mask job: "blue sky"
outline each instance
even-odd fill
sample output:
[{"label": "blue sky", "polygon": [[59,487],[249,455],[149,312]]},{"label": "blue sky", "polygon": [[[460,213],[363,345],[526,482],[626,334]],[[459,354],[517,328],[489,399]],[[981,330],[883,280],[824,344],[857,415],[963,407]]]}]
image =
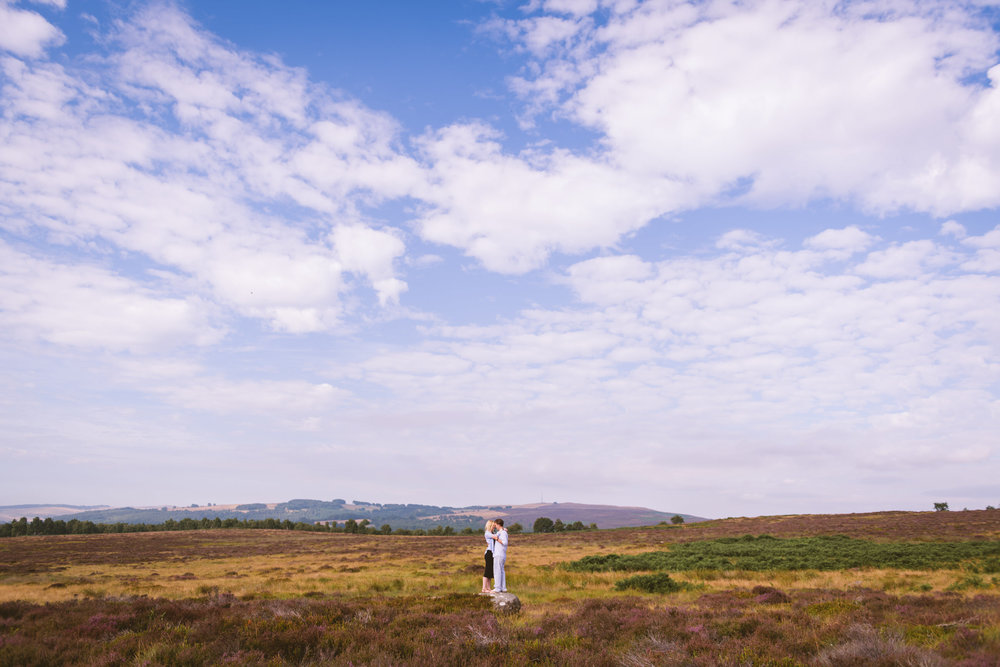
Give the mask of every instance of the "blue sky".
[{"label": "blue sky", "polygon": [[990,2],[537,0],[530,2],[0,2],[0,462],[5,473],[0,502],[136,505],[278,501],[302,497],[461,505],[566,501],[635,505],[709,516],[931,508],[933,502],[977,508],[1000,502],[1000,6]]}]

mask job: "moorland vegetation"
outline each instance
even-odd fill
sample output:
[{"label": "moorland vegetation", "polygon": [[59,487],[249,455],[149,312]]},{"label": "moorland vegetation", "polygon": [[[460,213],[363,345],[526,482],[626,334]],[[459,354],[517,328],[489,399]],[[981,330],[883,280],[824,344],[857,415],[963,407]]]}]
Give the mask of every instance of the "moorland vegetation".
[{"label": "moorland vegetation", "polygon": [[271,530],[227,530],[21,537],[0,541],[0,665],[364,664],[377,665],[469,664],[640,665],[996,665],[1000,650],[1000,582],[992,572],[1000,531],[1000,512],[976,511],[742,518],[649,528],[527,534],[512,540],[507,576],[524,605],[519,615],[499,615],[477,591],[481,583],[481,536],[380,535]]}]

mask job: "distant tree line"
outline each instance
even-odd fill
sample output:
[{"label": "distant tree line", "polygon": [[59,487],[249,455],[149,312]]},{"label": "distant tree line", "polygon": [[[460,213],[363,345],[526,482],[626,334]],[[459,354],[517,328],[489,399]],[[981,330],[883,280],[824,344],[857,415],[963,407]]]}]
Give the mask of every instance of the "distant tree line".
[{"label": "distant tree line", "polygon": [[553,520],[547,517],[538,517],[533,524],[533,532],[538,533],[549,533],[571,531],[593,530],[598,529],[596,523],[592,523],[586,526],[580,521],[576,521],[570,524],[566,524],[560,519]]},{"label": "distant tree line", "polygon": [[[296,522],[271,518],[264,519],[208,518],[195,519],[189,517],[178,520],[169,519],[161,523],[97,523],[87,520],[72,519],[68,520],[36,517],[29,521],[25,516],[17,520],[0,524],[0,538],[9,537],[55,535],[108,534],[199,530],[206,529],[235,529],[292,530],[313,532],[382,535],[473,535],[479,532],[468,526],[459,532],[451,525],[411,529],[399,528],[395,530],[387,523],[377,528],[367,519],[349,519],[341,523],[334,521],[319,523]],[[516,534],[524,530],[518,522],[509,527],[509,532]]]},{"label": "distant tree line", "polygon": [[[388,523],[395,527],[430,530],[438,524],[451,525],[457,531],[483,524],[479,516],[468,515],[463,511],[468,509],[504,511],[501,507],[488,508],[481,506],[459,508],[414,504],[383,504],[354,499],[350,507],[342,497],[330,500],[294,499],[278,504],[254,503],[240,504],[233,509],[211,508],[207,511],[203,508],[171,509],[166,507],[145,509],[129,507],[91,510],[71,515],[78,520],[104,524],[126,523],[133,524],[160,524],[172,519],[178,521],[187,517],[197,520],[218,517],[224,521],[231,518],[239,520],[265,520],[272,517],[280,521],[311,523],[319,521],[337,521],[341,523],[353,518],[359,522],[364,516],[374,527]],[[25,508],[24,512],[37,511]]]}]

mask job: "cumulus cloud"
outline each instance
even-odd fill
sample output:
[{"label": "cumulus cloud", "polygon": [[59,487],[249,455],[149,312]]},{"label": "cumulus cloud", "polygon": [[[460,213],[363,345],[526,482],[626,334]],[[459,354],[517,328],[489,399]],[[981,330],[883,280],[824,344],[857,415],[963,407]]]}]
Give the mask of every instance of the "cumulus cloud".
[{"label": "cumulus cloud", "polygon": [[804,241],[806,246],[821,251],[831,251],[835,253],[843,253],[849,255],[865,250],[875,242],[876,238],[855,226],[851,226],[841,229],[828,229]]},{"label": "cumulus cloud", "polygon": [[[632,255],[599,257],[571,265],[560,280],[577,294],[577,304],[564,308],[527,310],[513,321],[486,327],[442,327],[431,331],[419,349],[386,351],[332,374],[377,386],[388,413],[447,414],[453,427],[502,447],[528,448],[523,456],[548,473],[573,456],[611,446],[623,458],[641,461],[641,479],[674,474],[677,465],[711,465],[721,479],[750,462],[766,474],[819,461],[834,468],[884,469],[892,457],[906,457],[916,474],[929,474],[937,465],[979,463],[996,453],[990,434],[999,426],[993,387],[1000,357],[1000,284],[996,277],[962,269],[976,250],[973,243],[947,247],[928,240],[893,246],[855,228],[827,230],[790,251],[781,244],[744,244],[722,248],[717,254],[646,261]],[[855,251],[834,266],[819,249]]]},{"label": "cumulus cloud", "polygon": [[965,227],[959,223],[953,220],[949,220],[942,224],[940,230],[940,234],[953,236],[959,239],[966,237],[967,231]]},{"label": "cumulus cloud", "polygon": [[552,252],[578,253],[596,247],[613,245],[621,236],[644,225],[659,210],[657,203],[670,191],[681,199],[680,187],[675,184],[634,179],[611,164],[560,151],[544,153],[529,151],[519,155],[504,154],[494,130],[482,125],[454,125],[422,138],[419,144],[428,168],[427,183],[415,191],[426,207],[416,222],[421,237],[434,242],[460,247],[490,270],[508,273],[521,273],[542,266]]},{"label": "cumulus cloud", "polygon": [[[511,90],[524,100],[524,127],[535,127],[535,119],[578,124],[598,136],[589,151],[572,153],[551,146],[518,152],[502,151],[495,130],[485,125],[455,124],[421,140],[430,182],[414,191],[427,207],[416,223],[424,239],[458,247],[493,270],[518,274],[542,266],[553,252],[573,253],[610,245],[661,216],[718,203],[793,208],[818,200],[840,200],[878,215],[912,209],[942,216],[1000,204],[995,184],[1000,178],[1000,134],[994,121],[1000,102],[997,35],[983,15],[959,6],[881,2],[850,4],[799,1],[734,3],[717,0],[700,3],[529,3],[524,18],[491,21],[485,28],[530,56],[523,73],[510,79]],[[865,244],[859,229],[815,241],[817,245],[854,242],[861,245],[824,250],[834,256]]]},{"label": "cumulus cloud", "polygon": [[21,338],[26,342],[38,337],[47,342],[76,348],[145,351],[190,345],[204,346],[218,342],[225,330],[215,324],[211,306],[197,297],[174,297],[166,290],[144,286],[96,265],[55,263],[20,252],[0,241],[0,312],[3,316],[1,325],[8,335]]},{"label": "cumulus cloud", "polygon": [[42,56],[48,47],[60,45],[65,39],[65,35],[42,16],[34,12],[17,8],[6,2],[0,2],[0,48],[20,57],[35,58]]},{"label": "cumulus cloud", "polygon": [[361,283],[373,287],[380,304],[394,303],[406,288],[394,265],[405,249],[401,235],[373,228],[365,222],[363,208],[407,191],[420,176],[416,163],[396,150],[398,128],[393,120],[308,81],[305,72],[240,51],[206,33],[170,4],[155,4],[118,24],[108,41],[111,51],[89,61],[99,67],[86,73],[54,62],[3,59],[0,176],[5,228],[18,234],[36,233],[85,252],[98,247],[114,247],[148,263],[150,270],[166,269],[201,297],[243,316],[262,319],[275,329],[293,332],[332,330],[344,325],[345,297]]}]

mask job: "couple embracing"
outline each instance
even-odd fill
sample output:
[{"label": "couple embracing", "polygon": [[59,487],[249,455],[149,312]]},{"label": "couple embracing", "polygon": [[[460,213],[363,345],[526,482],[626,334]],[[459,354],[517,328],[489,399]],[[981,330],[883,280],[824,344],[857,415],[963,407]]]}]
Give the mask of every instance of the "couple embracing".
[{"label": "couple embracing", "polygon": [[[484,536],[488,545],[484,554],[485,562],[482,593],[488,593],[507,592],[505,573],[506,552],[509,541],[508,533],[504,526],[503,518],[487,521]],[[495,579],[495,586],[490,590],[490,579]]]}]

